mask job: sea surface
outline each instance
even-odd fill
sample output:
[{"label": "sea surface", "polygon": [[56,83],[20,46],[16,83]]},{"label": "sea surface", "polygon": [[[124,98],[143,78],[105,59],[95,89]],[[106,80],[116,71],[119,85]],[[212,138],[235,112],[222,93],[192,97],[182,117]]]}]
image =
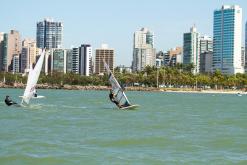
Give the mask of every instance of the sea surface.
[{"label": "sea surface", "polygon": [[179,93],[153,92],[128,92],[126,93],[132,103],[139,104],[140,108],[133,111],[119,110],[108,100],[108,91],[82,91],[60,90],[38,90],[38,94],[46,96],[46,99],[32,99],[30,107],[7,107],[3,101],[7,94],[15,101],[20,102],[21,100],[18,96],[23,95],[23,89],[0,89],[0,165],[61,165],[120,164],[154,165],[173,164],[216,164],[223,165],[232,164],[247,165],[247,95],[239,96],[232,94],[201,94]]}]

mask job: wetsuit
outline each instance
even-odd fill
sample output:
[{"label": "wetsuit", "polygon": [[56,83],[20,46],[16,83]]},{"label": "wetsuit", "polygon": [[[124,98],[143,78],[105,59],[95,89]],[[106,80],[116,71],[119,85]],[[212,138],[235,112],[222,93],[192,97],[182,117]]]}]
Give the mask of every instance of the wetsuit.
[{"label": "wetsuit", "polygon": [[14,102],[8,97],[6,97],[5,100],[6,105],[10,106],[14,104],[18,104]]},{"label": "wetsuit", "polygon": [[37,90],[35,88],[33,95],[33,97],[37,97]]},{"label": "wetsuit", "polygon": [[119,102],[114,99],[114,95],[113,92],[110,92],[109,96],[110,100],[114,103],[120,108],[121,108],[121,105],[120,107]]},{"label": "wetsuit", "polygon": [[34,97],[37,97],[37,93],[34,93]]}]

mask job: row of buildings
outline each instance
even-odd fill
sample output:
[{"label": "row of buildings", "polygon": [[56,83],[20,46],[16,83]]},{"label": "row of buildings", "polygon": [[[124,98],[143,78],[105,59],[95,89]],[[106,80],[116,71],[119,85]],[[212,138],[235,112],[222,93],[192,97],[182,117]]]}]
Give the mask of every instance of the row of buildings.
[{"label": "row of buildings", "polygon": [[134,38],[133,61],[132,65],[134,71],[139,71],[143,69],[146,65],[155,65],[159,67],[163,65],[168,66],[173,66],[178,63],[182,63],[186,65],[193,64],[195,68],[191,71],[195,74],[200,73],[205,73],[214,72],[219,69],[223,74],[229,74],[244,73],[247,68],[247,56],[245,56],[247,49],[247,23],[246,26],[245,48],[242,46],[242,8],[236,5],[232,6],[223,5],[221,9],[214,11],[213,38],[205,35],[201,35],[194,26],[190,30],[188,33],[184,33],[183,38],[183,47],[179,47],[170,50],[166,52],[159,52],[155,55],[155,51],[153,37],[153,33],[148,30],[144,28],[139,31],[135,32]]},{"label": "row of buildings", "polygon": [[184,50],[184,64],[193,63],[195,66],[194,73],[205,72],[213,72],[219,70],[224,74],[229,74],[244,73],[245,61],[245,54],[244,47],[242,47],[242,9],[238,6],[228,6],[224,5],[220,10],[215,10],[214,13],[213,38],[202,36],[197,32],[195,27],[192,27],[190,32],[184,34],[184,42],[183,46]]},{"label": "row of buildings", "polygon": [[[174,48],[164,52],[160,51],[156,52],[154,41],[154,33],[146,28],[142,28],[134,33],[133,40],[133,59],[131,67],[133,72],[141,71],[147,66],[174,66],[177,64],[194,65],[193,73],[207,73],[219,70],[226,74],[244,73],[245,65],[247,69],[246,51],[242,46],[242,10],[238,5],[230,6],[223,5],[221,9],[214,11],[213,38],[205,35],[201,35],[193,25],[189,32],[183,34],[183,46]],[[104,43],[100,48],[93,50],[91,44],[85,44],[69,49],[62,48],[63,42],[63,23],[53,21],[51,18],[37,23],[36,30],[36,40],[30,39],[21,40],[21,37],[18,31],[12,30],[8,33],[0,33],[0,70],[9,72],[22,73],[28,72],[29,68],[35,64],[42,49],[47,48],[46,55],[43,71],[46,73],[61,72],[65,73],[70,72],[82,75],[101,74],[105,72],[103,60],[107,62],[112,71],[115,63],[115,53],[114,49],[110,48]],[[247,47],[247,23],[246,25],[246,49]]]},{"label": "row of buildings", "polygon": [[93,73],[100,74],[104,72],[104,66],[103,59],[109,64],[109,68],[113,70],[114,64],[114,49],[108,48],[108,45],[102,43],[102,47],[95,50],[95,59],[93,64],[93,50],[91,44],[82,44],[81,46],[68,49],[62,48],[63,34],[63,24],[60,22],[55,22],[51,19],[44,19],[46,20],[37,23],[36,40],[32,39],[27,39],[21,40],[21,36],[19,32],[15,30],[12,30],[8,33],[0,33],[0,71],[3,71],[17,73],[27,73],[31,66],[32,68],[38,59],[41,52],[44,47],[47,51],[46,52],[45,60],[43,68],[43,72],[47,73],[60,72],[66,73],[71,72],[82,75],[88,76]]}]

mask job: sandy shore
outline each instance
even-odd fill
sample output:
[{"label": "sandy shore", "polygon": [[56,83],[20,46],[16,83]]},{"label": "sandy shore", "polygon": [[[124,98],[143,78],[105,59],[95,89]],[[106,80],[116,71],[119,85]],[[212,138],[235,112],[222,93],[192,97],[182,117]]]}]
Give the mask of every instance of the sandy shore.
[{"label": "sandy shore", "polygon": [[[166,89],[168,88],[162,88],[146,87],[126,87],[125,91],[146,91],[161,92],[165,92],[184,93],[200,93],[219,94],[247,94],[247,92],[246,92],[239,90],[215,90],[211,89],[205,90],[196,90],[189,88],[172,88]],[[110,87],[106,86],[89,86],[71,85],[58,85],[42,84],[38,84],[37,87],[37,89],[54,89],[73,90],[110,90]],[[1,83],[0,84],[0,88],[25,88],[25,84],[17,83],[12,85],[8,85]]]},{"label": "sandy shore", "polygon": [[192,90],[178,90],[176,91],[172,90],[174,91],[170,90],[166,90],[166,92],[179,93],[198,93],[213,94],[247,94],[247,92],[246,92],[239,90],[202,90],[198,91]]}]

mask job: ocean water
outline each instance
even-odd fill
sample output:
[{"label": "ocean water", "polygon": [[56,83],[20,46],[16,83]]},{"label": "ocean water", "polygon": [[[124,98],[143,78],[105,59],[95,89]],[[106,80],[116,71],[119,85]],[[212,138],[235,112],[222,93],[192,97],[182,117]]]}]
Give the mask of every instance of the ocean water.
[{"label": "ocean water", "polygon": [[33,100],[30,107],[7,107],[3,102],[5,95],[10,95],[13,100],[20,102],[19,95],[22,95],[24,89],[0,89],[0,165],[25,165],[29,164],[42,165],[50,165],[107,164],[148,164],[160,165],[167,164],[247,164],[247,94],[240,97],[235,95],[213,94],[199,94],[177,93],[155,92],[126,92],[131,102],[141,105],[138,110],[130,111],[119,110],[108,100],[108,91],[80,91],[58,90],[38,90],[38,94],[46,96],[46,98]]}]

